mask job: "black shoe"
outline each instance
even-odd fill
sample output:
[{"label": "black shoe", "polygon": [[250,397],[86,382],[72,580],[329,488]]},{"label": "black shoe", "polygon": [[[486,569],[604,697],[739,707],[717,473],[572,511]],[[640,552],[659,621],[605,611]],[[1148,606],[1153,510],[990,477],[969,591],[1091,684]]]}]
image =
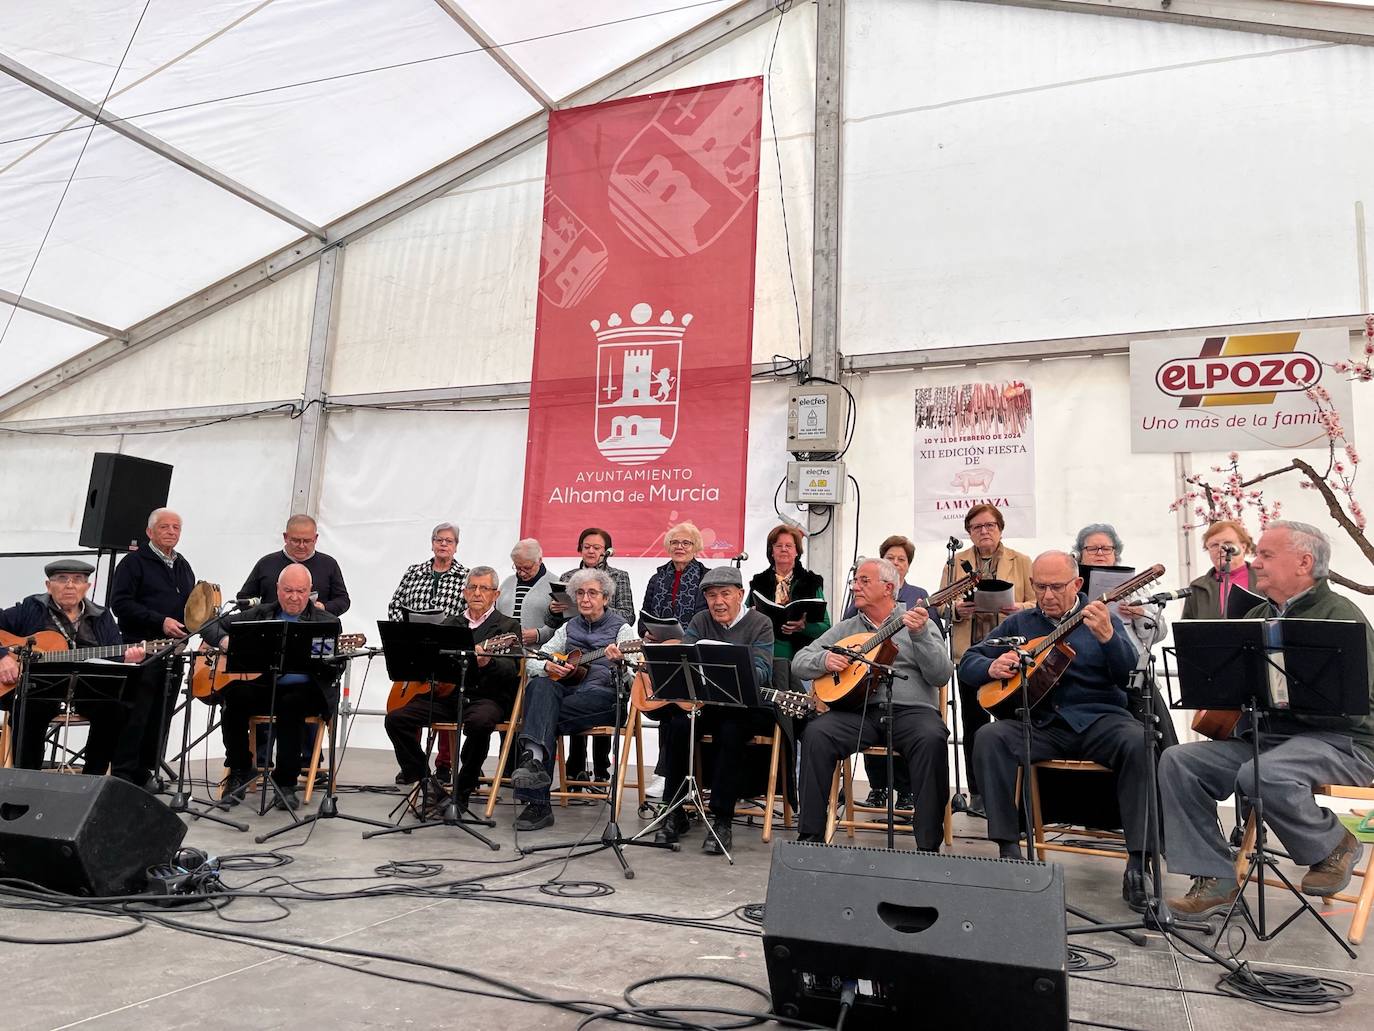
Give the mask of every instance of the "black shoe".
[{"label": "black shoe", "polygon": [[690,821],[683,809],[676,809],[661,824],[653,839],[655,844],[672,844],[677,842],[681,836],[690,830]]},{"label": "black shoe", "polygon": [[611,771],[608,769],[596,771],[592,779],[602,782],[611,782]]},{"label": "black shoe", "polygon": [[247,789],[253,782],[255,778],[251,771],[240,771],[230,770],[223,781],[223,789],[220,801],[229,806],[237,805],[242,801]]},{"label": "black shoe", "polygon": [[422,779],[421,775],[407,773],[405,770],[398,772],[394,779],[394,783],[399,786],[404,786],[416,783]]},{"label": "black shoe", "polygon": [[861,804],[864,806],[874,808],[885,808],[887,803],[887,789],[883,788],[873,788]]},{"label": "black shoe", "polygon": [[527,804],[516,820],[514,826],[517,831],[527,832],[540,830],[553,825],[554,821],[554,815],[551,807],[548,803],[532,802]]},{"label": "black shoe", "polygon": [[702,850],[705,854],[718,855],[727,853],[732,846],[732,822],[727,819],[717,818],[712,820],[711,828],[704,839],[702,845]]},{"label": "black shoe", "polygon": [[551,779],[543,763],[538,761],[533,758],[532,752],[527,750],[521,754],[520,761],[512,775],[511,781],[514,788],[518,790],[533,791],[541,790],[550,786]]},{"label": "black shoe", "polygon": [[274,804],[275,809],[294,811],[299,808],[300,800],[294,786],[289,787],[278,785],[279,794]]},{"label": "black shoe", "polygon": [[417,800],[419,817],[425,821],[438,821],[444,818],[450,795],[443,784],[431,776],[420,781],[419,794]]},{"label": "black shoe", "polygon": [[895,809],[903,811],[914,812],[915,805],[914,800],[914,794],[910,792],[899,792],[895,804]]},{"label": "black shoe", "polygon": [[796,841],[799,843],[823,843],[823,839],[822,835],[816,834],[799,833]]},{"label": "black shoe", "polygon": [[1128,869],[1123,873],[1122,888],[1122,897],[1132,911],[1143,914],[1148,908],[1148,897],[1145,878],[1143,870]]},{"label": "black shoe", "polygon": [[965,813],[970,816],[982,819],[987,819],[982,796],[974,792],[970,797]]}]

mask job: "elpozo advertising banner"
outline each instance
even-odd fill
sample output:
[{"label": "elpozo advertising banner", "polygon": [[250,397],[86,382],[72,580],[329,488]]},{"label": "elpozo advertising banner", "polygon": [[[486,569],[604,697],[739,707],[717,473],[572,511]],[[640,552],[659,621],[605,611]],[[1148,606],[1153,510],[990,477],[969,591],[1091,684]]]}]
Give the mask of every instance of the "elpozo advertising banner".
[{"label": "elpozo advertising banner", "polygon": [[914,539],[944,542],[949,536],[964,537],[963,517],[975,504],[995,504],[1005,516],[1007,537],[1032,537],[1036,533],[1034,440],[1031,389],[1022,381],[999,381],[915,389],[915,416]]},{"label": "elpozo advertising banner", "polygon": [[1318,384],[1326,389],[1349,435],[1354,429],[1350,383],[1329,365],[1350,358],[1349,333],[1338,328],[1286,332],[1132,341],[1130,355],[1132,452],[1141,453],[1326,448],[1328,438],[1305,388]]},{"label": "elpozo advertising banner", "polygon": [[521,535],[540,539],[547,554],[573,554],[580,529],[595,524],[611,530],[621,557],[663,554],[663,533],[678,521],[691,520],[703,531],[705,556],[734,554],[742,543],[745,505],[762,79],[752,78],[551,112]]}]

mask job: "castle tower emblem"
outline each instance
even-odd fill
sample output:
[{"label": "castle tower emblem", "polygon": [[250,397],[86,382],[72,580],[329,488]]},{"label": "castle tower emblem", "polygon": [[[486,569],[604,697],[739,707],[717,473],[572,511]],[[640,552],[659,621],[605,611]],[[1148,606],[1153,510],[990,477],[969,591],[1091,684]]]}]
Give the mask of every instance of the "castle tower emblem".
[{"label": "castle tower emblem", "polygon": [[671,446],[677,433],[683,335],[694,318],[690,313],[677,318],[669,309],[656,315],[652,306],[642,301],[631,308],[628,322],[614,312],[603,325],[595,319],[590,324],[598,339],[596,387],[596,445],[603,456],[616,464],[643,465],[659,459]]}]

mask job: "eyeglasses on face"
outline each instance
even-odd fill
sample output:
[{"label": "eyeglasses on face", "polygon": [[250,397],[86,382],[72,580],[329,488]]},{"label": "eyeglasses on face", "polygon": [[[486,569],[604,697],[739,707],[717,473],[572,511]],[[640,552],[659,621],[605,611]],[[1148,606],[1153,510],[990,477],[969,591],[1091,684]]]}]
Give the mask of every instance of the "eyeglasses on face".
[{"label": "eyeglasses on face", "polygon": [[691,547],[695,546],[695,541],[688,539],[673,539],[666,541],[669,548],[678,548]]},{"label": "eyeglasses on face", "polygon": [[472,591],[484,593],[495,593],[499,590],[497,587],[477,584],[467,584],[465,589]]},{"label": "eyeglasses on face", "polygon": [[1057,593],[1063,590],[1075,581],[1073,580],[1055,583],[1039,583],[1032,581],[1031,584],[1032,590],[1037,594],[1052,593]]},{"label": "eyeglasses on face", "polygon": [[1084,553],[1099,554],[1115,553],[1116,549],[1113,545],[1097,545],[1093,546],[1087,546],[1082,549]]},{"label": "eyeglasses on face", "polygon": [[967,528],[970,533],[977,532],[985,532],[999,530],[998,524],[994,521],[976,523]]},{"label": "eyeglasses on face", "polygon": [[457,541],[456,538],[437,536],[431,538],[432,544],[440,544],[452,546],[456,545]]},{"label": "eyeglasses on face", "polygon": [[288,536],[286,539],[287,543],[300,546],[304,546],[313,543],[317,540],[317,535],[308,537],[298,537]]},{"label": "eyeglasses on face", "polygon": [[70,586],[83,586],[88,584],[88,577],[80,574],[58,574],[50,577],[50,582],[61,585]]}]

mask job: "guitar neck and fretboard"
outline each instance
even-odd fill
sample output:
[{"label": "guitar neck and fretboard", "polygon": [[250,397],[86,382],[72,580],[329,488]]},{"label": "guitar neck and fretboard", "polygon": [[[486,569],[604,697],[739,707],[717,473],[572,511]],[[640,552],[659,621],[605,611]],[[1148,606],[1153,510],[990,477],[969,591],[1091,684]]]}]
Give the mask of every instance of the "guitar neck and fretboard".
[{"label": "guitar neck and fretboard", "polygon": [[[976,589],[981,578],[977,572],[969,571],[965,576],[926,598],[919,600],[916,604],[933,612],[949,602],[965,595]],[[902,612],[894,610],[868,639],[853,649],[866,654],[890,639],[903,629]]]}]

